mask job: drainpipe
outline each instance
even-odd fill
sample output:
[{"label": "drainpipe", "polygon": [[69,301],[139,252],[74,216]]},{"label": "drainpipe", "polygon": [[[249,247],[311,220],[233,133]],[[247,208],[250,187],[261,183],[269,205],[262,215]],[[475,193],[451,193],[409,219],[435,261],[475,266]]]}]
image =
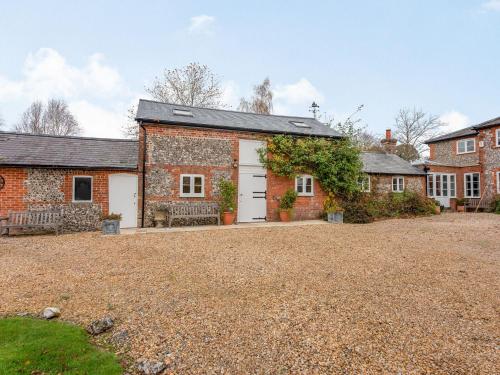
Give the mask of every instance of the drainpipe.
[{"label": "drainpipe", "polygon": [[141,228],[144,228],[145,201],[146,199],[145,195],[145,191],[146,169],[146,159],[147,151],[146,153],[147,139],[147,134],[146,129],[141,121],[139,124],[140,128],[142,129],[144,133],[143,140],[142,173],[142,186],[141,219]]}]

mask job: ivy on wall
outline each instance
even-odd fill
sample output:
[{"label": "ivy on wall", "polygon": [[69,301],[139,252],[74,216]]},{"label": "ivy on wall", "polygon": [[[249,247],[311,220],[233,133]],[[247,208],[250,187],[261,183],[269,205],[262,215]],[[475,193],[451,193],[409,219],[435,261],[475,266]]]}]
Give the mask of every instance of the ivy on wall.
[{"label": "ivy on wall", "polygon": [[348,139],[334,140],[321,138],[303,137],[298,138],[287,135],[277,135],[267,139],[267,146],[259,150],[260,161],[276,175],[292,178],[299,174],[310,174],[316,178],[325,192],[334,194],[341,197],[348,197],[359,190],[358,181],[362,173],[362,163],[360,157],[360,150],[351,143]]}]

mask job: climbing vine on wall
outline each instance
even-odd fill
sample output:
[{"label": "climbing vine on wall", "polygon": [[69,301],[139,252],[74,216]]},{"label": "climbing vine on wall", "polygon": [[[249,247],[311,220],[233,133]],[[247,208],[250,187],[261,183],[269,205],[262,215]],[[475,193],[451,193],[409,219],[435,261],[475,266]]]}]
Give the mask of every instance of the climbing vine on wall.
[{"label": "climbing vine on wall", "polygon": [[361,175],[362,163],[360,157],[360,150],[347,139],[335,140],[320,138],[299,138],[286,135],[277,135],[267,140],[267,146],[259,150],[259,155],[262,163],[275,174],[292,178],[298,174],[306,173],[316,177],[324,191],[343,197],[347,197],[359,190],[358,181]]}]

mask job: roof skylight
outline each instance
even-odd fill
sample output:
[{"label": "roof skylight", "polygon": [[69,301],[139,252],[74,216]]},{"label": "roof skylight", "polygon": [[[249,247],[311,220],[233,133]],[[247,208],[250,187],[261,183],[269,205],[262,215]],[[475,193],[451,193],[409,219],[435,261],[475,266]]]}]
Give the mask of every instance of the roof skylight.
[{"label": "roof skylight", "polygon": [[175,115],[182,116],[186,116],[193,117],[193,115],[191,111],[182,109],[173,109],[173,114]]},{"label": "roof skylight", "polygon": [[303,128],[310,128],[310,125],[307,124],[303,122],[299,121],[291,121],[289,122],[295,126]]}]

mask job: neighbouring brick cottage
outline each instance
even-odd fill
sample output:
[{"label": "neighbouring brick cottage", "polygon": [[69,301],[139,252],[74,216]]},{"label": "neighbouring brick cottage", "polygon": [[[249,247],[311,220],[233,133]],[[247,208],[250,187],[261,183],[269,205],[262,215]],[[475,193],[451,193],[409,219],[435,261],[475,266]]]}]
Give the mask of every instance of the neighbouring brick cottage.
[{"label": "neighbouring brick cottage", "polygon": [[[3,181],[3,186],[0,190],[0,217],[10,211],[33,210],[47,208],[57,208],[63,211],[64,230],[71,231],[94,230],[98,228],[102,214],[106,214],[117,205],[116,198],[123,194],[119,192],[121,180],[129,178],[137,185],[137,141],[73,137],[62,137],[42,135],[34,135],[0,132],[0,182]],[[128,225],[135,226],[137,216],[133,216],[133,224],[129,221]],[[129,207],[134,204],[132,195]],[[134,213],[138,210],[135,202]]]},{"label": "neighbouring brick cottage", "polygon": [[[152,226],[155,213],[173,202],[191,205],[218,201],[218,181],[222,178],[231,179],[238,187],[237,222],[272,221],[278,220],[278,199],[288,188],[294,188],[299,194],[295,207],[296,219],[312,219],[321,216],[325,194],[313,176],[302,175],[292,179],[276,176],[262,167],[257,152],[265,143],[267,138],[276,134],[319,137],[340,138],[340,134],[313,118],[267,115],[181,106],[140,99],[137,114],[139,141],[72,137],[43,136],[0,132],[0,181],[5,181],[0,190],[0,217],[9,211],[48,208],[62,208],[65,229],[73,231],[97,229],[101,215],[111,212],[123,214],[122,227]],[[363,169],[369,176],[360,183],[364,191],[381,192],[398,192],[409,190],[425,194],[425,173],[393,154],[395,143],[389,130],[381,144],[387,152],[362,154]]]},{"label": "neighbouring brick cottage", "polygon": [[428,171],[427,184],[428,195],[437,199],[445,206],[455,208],[457,199],[466,198],[478,198],[490,202],[496,194],[500,194],[500,117],[491,120],[431,139],[426,142],[430,149],[430,159],[419,164]]}]

